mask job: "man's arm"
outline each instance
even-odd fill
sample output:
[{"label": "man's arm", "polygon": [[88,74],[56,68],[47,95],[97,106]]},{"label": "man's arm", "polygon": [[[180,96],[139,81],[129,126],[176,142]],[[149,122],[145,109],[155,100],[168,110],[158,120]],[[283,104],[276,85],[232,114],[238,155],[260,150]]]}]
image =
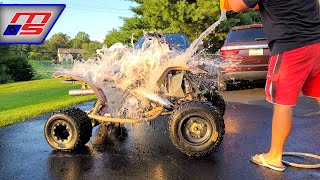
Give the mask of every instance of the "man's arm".
[{"label": "man's arm", "polygon": [[244,0],[228,0],[228,2],[232,10],[236,12],[242,12],[249,9],[249,7],[242,1]]}]

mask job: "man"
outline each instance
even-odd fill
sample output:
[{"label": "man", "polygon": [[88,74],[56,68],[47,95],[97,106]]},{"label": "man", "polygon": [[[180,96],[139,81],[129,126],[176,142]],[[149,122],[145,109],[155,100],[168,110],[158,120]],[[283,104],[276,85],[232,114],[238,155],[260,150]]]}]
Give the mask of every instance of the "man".
[{"label": "man", "polygon": [[251,157],[251,161],[257,164],[279,171],[284,171],[285,169],[282,163],[282,155],[285,142],[291,131],[292,125],[292,108],[296,103],[300,92],[307,96],[312,97],[320,104],[320,22],[319,5],[318,0],[228,0],[231,9],[236,12],[241,12],[254,7],[258,4],[261,15],[265,33],[269,42],[269,46],[272,56],[270,59],[266,85],[266,100],[274,104],[274,109],[272,125],[272,129],[271,146],[269,152]]}]

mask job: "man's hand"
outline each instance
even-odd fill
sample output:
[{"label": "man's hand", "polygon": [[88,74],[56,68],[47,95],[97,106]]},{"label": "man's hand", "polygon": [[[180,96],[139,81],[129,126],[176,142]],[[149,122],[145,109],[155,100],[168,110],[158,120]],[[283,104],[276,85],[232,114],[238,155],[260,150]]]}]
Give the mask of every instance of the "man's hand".
[{"label": "man's hand", "polygon": [[226,0],[224,1],[228,1],[228,3],[231,8],[234,12],[242,12],[247,10],[250,8],[241,0]]},{"label": "man's hand", "polygon": [[230,11],[232,10],[229,4],[228,0],[220,0],[220,8],[221,10]]},{"label": "man's hand", "polygon": [[251,9],[259,9],[258,5],[257,4],[254,8],[250,8],[242,1],[244,0],[220,0],[220,9],[222,10],[229,11],[233,10],[235,12],[241,12]]}]

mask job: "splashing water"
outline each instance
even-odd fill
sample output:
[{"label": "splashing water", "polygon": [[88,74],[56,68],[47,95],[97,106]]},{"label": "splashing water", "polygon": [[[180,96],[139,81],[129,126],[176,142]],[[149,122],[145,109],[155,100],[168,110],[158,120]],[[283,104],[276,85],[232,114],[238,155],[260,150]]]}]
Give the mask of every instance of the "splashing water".
[{"label": "splashing water", "polygon": [[221,22],[222,21],[226,18],[226,11],[224,10],[222,10],[221,13],[219,20],[217,21],[208,28],[196,39],[192,42],[190,46],[186,51],[184,54],[186,57],[186,59],[188,59],[195,54],[200,45],[203,43],[203,39],[209,35]]},{"label": "splashing water", "polygon": [[84,62],[75,62],[73,69],[65,73],[81,76],[91,80],[95,85],[101,88],[108,99],[109,112],[115,117],[138,118],[141,113],[150,108],[151,104],[145,97],[134,96],[130,94],[130,91],[141,88],[159,95],[159,88],[156,83],[163,71],[169,67],[197,67],[201,64],[205,64],[205,68],[211,68],[215,65],[211,58],[207,58],[197,51],[202,43],[204,38],[214,30],[226,16],[226,12],[222,11],[219,20],[213,24],[206,30],[195,40],[191,44],[187,51],[181,52],[170,49],[168,45],[160,42],[157,38],[146,39],[144,43],[140,49],[126,47],[120,43],[115,44],[109,48],[105,47],[102,48],[103,55],[101,59],[97,61],[90,59]]}]

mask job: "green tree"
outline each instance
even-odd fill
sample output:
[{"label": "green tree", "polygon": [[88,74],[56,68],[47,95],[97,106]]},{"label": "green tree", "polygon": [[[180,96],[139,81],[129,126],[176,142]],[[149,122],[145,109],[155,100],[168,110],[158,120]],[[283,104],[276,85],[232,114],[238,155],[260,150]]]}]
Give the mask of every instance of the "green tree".
[{"label": "green tree", "polygon": [[108,48],[109,47],[118,42],[120,42],[124,44],[128,44],[128,46],[131,42],[131,39],[132,35],[135,36],[135,40],[136,39],[140,37],[136,34],[141,34],[142,36],[142,30],[140,30],[134,31],[136,30],[128,31],[123,31],[114,29],[110,31],[109,31],[107,36],[106,37],[104,41],[104,44],[106,44]]},{"label": "green tree", "polygon": [[5,62],[6,56],[7,58],[9,54],[9,50],[10,46],[6,45],[0,45],[0,55],[1,53],[0,60],[0,84],[8,83],[9,82],[13,82],[13,78],[7,73],[7,69],[8,69],[4,62]]},{"label": "green tree", "polygon": [[50,50],[57,50],[59,48],[71,48],[71,46],[70,37],[67,35],[61,32],[56,34],[55,34],[49,39],[48,43],[48,47],[52,49]]},{"label": "green tree", "polygon": [[4,59],[3,58],[1,64],[3,64],[6,66],[5,70],[6,74],[10,75],[14,81],[26,81],[31,80],[34,74],[32,67],[28,62],[27,59],[21,56],[11,56]]},{"label": "green tree", "polygon": [[78,32],[76,36],[72,39],[71,38],[72,47],[75,48],[81,48],[82,46],[82,44],[87,43],[91,42],[90,41],[90,36],[86,33],[82,31]]},{"label": "green tree", "polygon": [[[43,45],[30,45],[30,51],[28,53],[28,59],[37,60],[47,60],[51,59],[50,57],[46,58],[46,54],[48,54],[47,50],[45,49]],[[51,54],[50,52],[49,54]]]},{"label": "green tree", "polygon": [[33,52],[29,52],[28,55],[28,59],[31,60],[42,60],[43,58],[42,54],[41,53]]},{"label": "green tree", "polygon": [[224,42],[226,38],[228,32],[232,27],[237,26],[252,24],[257,23],[261,23],[261,19],[260,14],[258,11],[248,11],[244,13],[227,12],[227,20],[221,22],[221,23],[205,40],[205,46],[207,47],[208,51],[213,53],[220,49]]},{"label": "green tree", "polygon": [[[193,0],[131,0],[139,5],[131,9],[135,14],[136,21],[124,21],[124,25],[117,30],[110,31],[105,38],[105,43],[110,46],[111,43],[118,42],[127,43],[129,38],[128,32],[133,29],[136,31],[140,30],[157,30],[166,33],[185,33],[192,41],[196,38],[213,23],[217,21],[220,17],[219,1]],[[261,22],[259,13],[255,11],[249,11],[245,13],[233,13],[231,12],[227,14],[227,20],[220,24],[210,36],[205,41],[206,45],[211,48],[211,51],[215,51],[221,47],[228,31],[232,26],[248,24]]]},{"label": "green tree", "polygon": [[54,34],[50,39],[45,41],[42,47],[45,52],[44,56],[45,56],[46,59],[57,59],[57,52],[58,48],[71,48],[72,46],[70,41],[70,37],[67,35],[61,32],[60,33]]},{"label": "green tree", "polygon": [[83,49],[85,53],[84,54],[84,60],[88,60],[91,57],[95,57],[96,55],[96,51],[97,49],[101,49],[102,47],[102,43],[101,43],[97,41],[93,41],[89,43],[85,43],[82,45],[82,49]]},{"label": "green tree", "polygon": [[28,62],[26,58],[15,53],[15,48],[17,48],[17,46],[0,45],[0,55],[1,53],[0,60],[0,84],[16,81],[23,81],[30,80],[33,76],[33,70],[31,66]]},{"label": "green tree", "polygon": [[106,38],[105,37],[104,44],[106,44],[108,48],[109,47],[118,42],[129,45],[131,43],[132,35],[135,41],[139,39],[143,34],[143,30],[148,29],[150,29],[149,28],[148,24],[143,21],[142,19],[137,16],[135,16],[131,18],[122,18],[123,22],[124,20],[124,24],[118,31],[117,29],[113,29],[107,33]]},{"label": "green tree", "polygon": [[10,52],[11,54],[20,56],[26,58],[28,57],[28,53],[31,49],[30,50],[30,45],[22,44],[20,45],[11,45],[10,48]]}]

